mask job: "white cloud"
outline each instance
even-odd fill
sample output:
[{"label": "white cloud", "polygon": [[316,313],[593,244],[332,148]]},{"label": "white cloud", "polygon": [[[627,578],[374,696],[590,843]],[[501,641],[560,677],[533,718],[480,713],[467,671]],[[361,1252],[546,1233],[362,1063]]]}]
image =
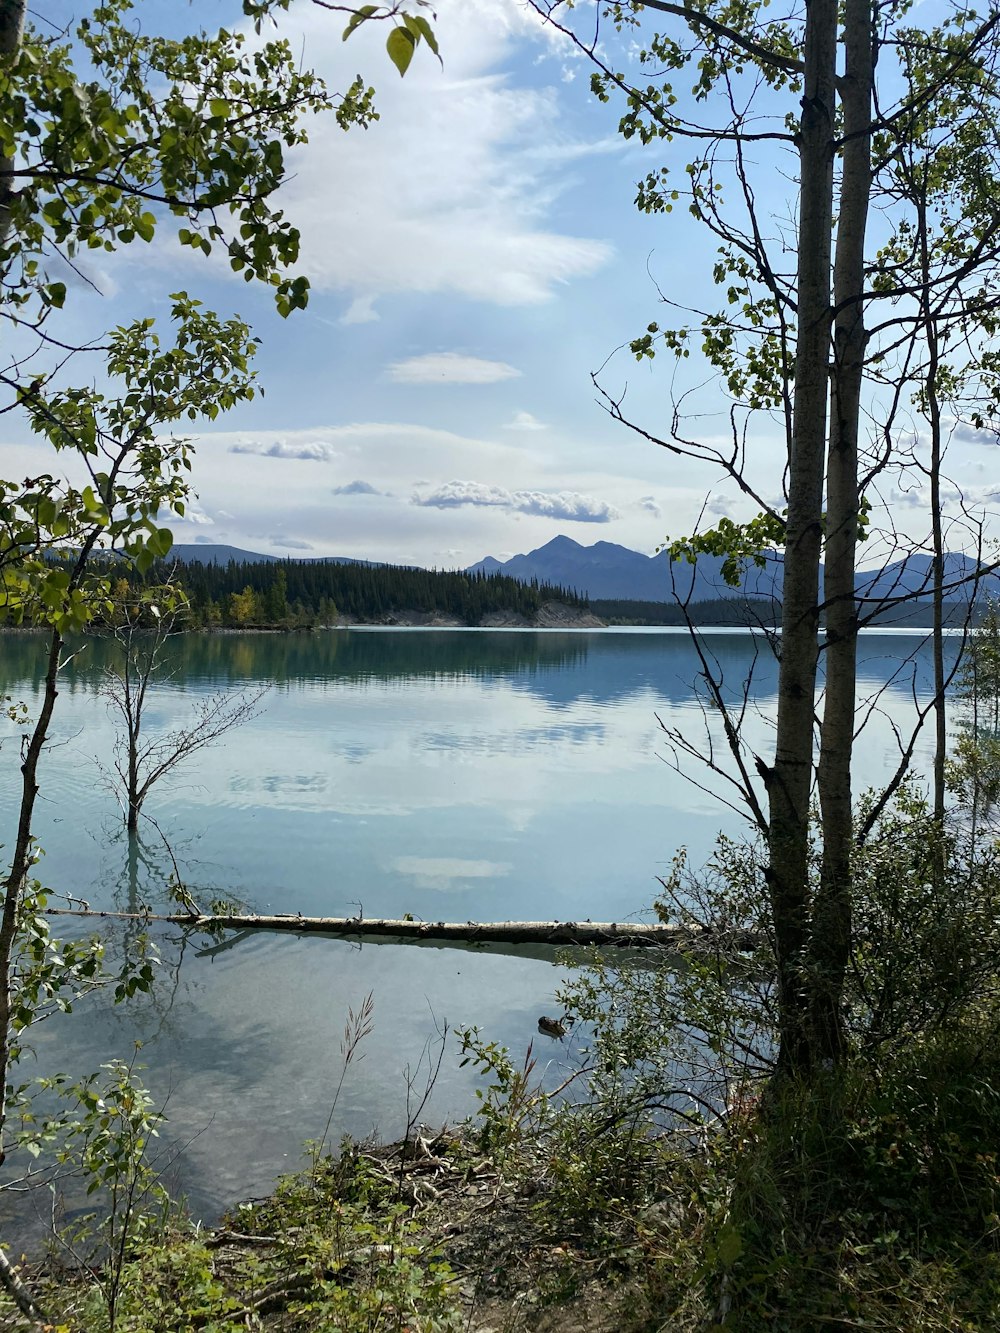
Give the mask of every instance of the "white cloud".
[{"label": "white cloud", "polygon": [[189,503],[186,508],[183,521],[194,526],[214,526],[215,520],[196,505]]},{"label": "white cloud", "polygon": [[[964,507],[973,511],[991,507],[1000,497],[1000,486],[993,484],[973,486],[960,486],[953,482],[943,480],[939,489],[942,506],[950,511]],[[894,486],[888,495],[889,509],[902,508],[925,511],[929,517],[931,510],[931,495],[929,486],[916,484],[909,486]]]},{"label": "white cloud", "polygon": [[713,494],[707,500],[704,505],[704,515],[712,517],[733,517],[735,513],[735,508],[733,500],[723,495]]},{"label": "white cloud", "polygon": [[376,496],[385,494],[369,483],[363,480],[356,480],[349,483],[332,488],[332,494],[336,496],[349,495],[372,495]]},{"label": "white cloud", "polygon": [[997,429],[989,427],[977,428],[970,423],[962,422],[956,422],[953,427],[953,438],[959,442],[982,446],[996,446],[999,442]]},{"label": "white cloud", "polygon": [[347,326],[375,322],[381,318],[374,308],[375,296],[369,294],[356,297],[338,323]]},{"label": "white cloud", "polygon": [[525,411],[517,411],[510,422],[505,423],[504,429],[516,431],[529,432],[545,430],[546,426],[529,412]]},{"label": "white cloud", "polygon": [[521,376],[521,371],[503,362],[494,361],[468,356],[453,352],[420,355],[390,364],[388,371],[389,376],[394,382],[412,384],[489,384]]},{"label": "white cloud", "polygon": [[645,495],[640,498],[639,504],[642,509],[650,513],[657,518],[662,517],[662,511],[660,506],[653,495]]},{"label": "white cloud", "polygon": [[472,506],[501,509],[535,516],[579,522],[605,523],[619,517],[618,511],[600,500],[573,492],[549,492],[533,490],[511,491],[499,486],[469,481],[456,480],[444,484],[427,494],[413,496],[411,502],[417,506],[444,509]]},{"label": "white cloud", "polygon": [[307,541],[278,534],[270,537],[269,540],[271,546],[292,550],[301,551],[308,551],[314,549],[311,543]]},{"label": "white cloud", "polygon": [[284,439],[279,439],[269,443],[247,439],[237,442],[229,447],[229,453],[254,455],[272,458],[306,461],[330,461],[339,456],[329,445],[319,441],[308,441],[300,443],[290,443]]},{"label": "white cloud", "polygon": [[521,75],[498,73],[526,43],[553,44],[538,17],[505,0],[463,0],[441,6],[434,26],[446,61],[443,71],[426,48],[419,50],[404,80],[393,79],[385,54],[383,24],[355,33],[344,46],[336,17],[312,6],[298,6],[280,20],[282,31],[334,88],[346,87],[360,69],[376,87],[380,121],[345,135],[330,126],[312,132],[310,144],[290,155],[290,180],[282,204],[303,234],[301,263],[317,290],[346,291],[363,299],[349,308],[344,323],[371,319],[371,300],[388,292],[456,293],[502,307],[546,302],[560,285],[593,274],[609,261],[613,249],[602,237],[574,234],[548,223],[554,204],[571,180],[575,160],[619,148],[611,137],[584,143],[567,131],[557,83],[545,88]]}]

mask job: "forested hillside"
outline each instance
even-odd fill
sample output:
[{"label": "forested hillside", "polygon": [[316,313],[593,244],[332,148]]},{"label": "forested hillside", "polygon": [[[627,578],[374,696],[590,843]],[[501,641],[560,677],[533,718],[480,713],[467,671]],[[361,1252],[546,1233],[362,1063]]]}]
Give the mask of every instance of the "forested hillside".
[{"label": "forested hillside", "polygon": [[[194,627],[307,627],[334,623],[341,618],[378,622],[405,613],[437,614],[474,626],[490,613],[506,613],[531,619],[545,602],[558,601],[583,609],[588,603],[569,590],[549,584],[523,583],[506,575],[434,571],[399,566],[288,560],[281,561],[230,561],[224,565],[164,561],[154,565],[144,582],[173,582],[187,594],[190,621]],[[134,587],[139,575],[123,567],[122,578]]]}]

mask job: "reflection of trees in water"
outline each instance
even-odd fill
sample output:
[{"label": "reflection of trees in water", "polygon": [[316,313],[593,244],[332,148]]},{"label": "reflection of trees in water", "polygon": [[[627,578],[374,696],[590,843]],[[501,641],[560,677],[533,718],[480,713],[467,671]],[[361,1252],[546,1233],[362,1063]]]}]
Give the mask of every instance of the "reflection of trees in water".
[{"label": "reflection of trees in water", "polygon": [[[279,687],[304,684],[347,685],[468,680],[506,683],[559,708],[582,700],[617,701],[646,691],[680,705],[690,702],[700,671],[698,656],[685,635],[569,632],[335,630],[293,633],[192,633],[178,636],[170,648],[172,679],[159,687],[163,691],[186,689],[209,691],[271,681]],[[777,663],[763,638],[745,633],[708,632],[701,639],[727,693],[740,699],[754,656],[754,697],[765,710],[776,689]],[[912,658],[916,670],[892,688],[923,691],[930,668],[929,650],[919,637],[870,635],[863,639],[859,678],[866,683],[889,680],[901,659]],[[43,668],[41,639],[31,633],[8,633],[0,637],[0,691],[18,697],[29,696],[40,684]],[[94,637],[72,659],[61,678],[60,691],[71,696],[97,694],[102,675],[118,650],[111,637]]]},{"label": "reflection of trees in water", "polygon": [[[179,682],[189,685],[264,680],[282,683],[334,680],[351,681],[454,677],[488,678],[572,667],[585,662],[593,643],[586,635],[550,633],[320,631],[309,633],[208,634],[192,633],[176,636],[167,655]],[[27,633],[3,635],[0,676],[10,693],[40,683],[43,670],[39,636]],[[120,650],[110,635],[90,637],[65,670],[62,686],[69,692],[96,692],[103,669],[119,660]]]},{"label": "reflection of trees in water", "polygon": [[[122,1015],[127,1027],[141,1029],[143,1040],[156,1039],[170,1029],[170,1018],[179,994],[182,966],[187,949],[193,945],[199,953],[208,941],[204,933],[181,927],[164,928],[163,923],[146,923],[142,919],[106,921],[102,932],[109,964],[139,955],[148,941],[154,943],[157,956],[156,979],[149,994],[133,996]],[[187,878],[185,867],[158,833],[159,841],[118,828],[109,840],[108,849],[118,862],[118,874],[112,878],[113,910],[140,914],[146,911],[158,913],[182,911],[178,906],[178,877]],[[212,891],[199,886],[193,890],[185,883],[180,886],[188,900],[194,899],[200,909],[210,910],[210,901],[199,896]],[[233,904],[233,910],[244,910],[245,904],[228,897],[227,901]]]}]

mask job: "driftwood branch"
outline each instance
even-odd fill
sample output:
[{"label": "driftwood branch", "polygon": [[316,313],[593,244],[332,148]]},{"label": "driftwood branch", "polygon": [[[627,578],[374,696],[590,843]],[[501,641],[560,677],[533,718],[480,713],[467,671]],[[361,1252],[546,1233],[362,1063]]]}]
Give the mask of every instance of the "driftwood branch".
[{"label": "driftwood branch", "polygon": [[34,1328],[41,1330],[51,1327],[44,1313],[37,1304],[31,1291],[21,1279],[16,1269],[10,1262],[5,1252],[0,1248],[0,1281],[18,1307]]},{"label": "driftwood branch", "polygon": [[208,915],[135,913],[57,908],[46,908],[46,914],[90,919],[126,920],[177,925],[201,931],[238,930],[258,930],[357,937],[382,937],[455,942],[627,947],[631,948],[656,946],[680,951],[724,942],[736,950],[750,950],[757,946],[757,936],[745,931],[698,929],[678,925],[581,921],[505,922],[428,922],[405,919],[370,919],[362,917],[307,917],[300,915]]}]

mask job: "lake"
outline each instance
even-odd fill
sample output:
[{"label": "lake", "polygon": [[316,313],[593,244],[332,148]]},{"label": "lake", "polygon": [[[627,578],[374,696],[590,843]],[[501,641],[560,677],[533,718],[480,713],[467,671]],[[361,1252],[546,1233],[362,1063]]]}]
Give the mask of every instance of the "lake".
[{"label": "lake", "polygon": [[[269,685],[258,716],[155,786],[147,802],[197,903],[228,897],[260,912],[467,920],[643,917],[676,850],[686,845],[694,864],[706,857],[721,826],[737,832],[739,817],[712,797],[726,787],[693,765],[678,773],[659,723],[719,742],[720,729],[694,692],[699,659],[683,630],[457,631],[352,629],[309,634],[189,635],[173,641],[169,674],[151,695],[145,720],[149,730],[184,725],[198,696]],[[161,977],[154,994],[117,1007],[100,995],[35,1030],[38,1068],[82,1074],[142,1043],[143,1078],[167,1110],[162,1161],[170,1186],[186,1194],[196,1215],[213,1216],[234,1200],[266,1192],[275,1175],[300,1163],[302,1142],[322,1135],[341,1068],[341,1043],[348,1010],[374,995],[374,1029],[344,1084],[330,1134],[399,1134],[419,1101],[440,1030],[476,1025],[520,1055],[532,1039],[554,1076],[573,1052],[536,1034],[537,1016],[552,1011],[559,974],[549,950],[458,949],[255,934],[213,948],[210,941],[163,929]],[[116,729],[100,691],[108,643],[88,643],[64,671],[50,747],[43,760],[37,825],[43,883],[102,908],[167,907],[162,887],[171,868],[156,831],[146,827],[140,857],[131,859],[113,789],[107,780]],[[894,728],[911,725],[914,700],[930,693],[930,656],[919,635],[896,630],[863,635],[858,704],[872,718],[859,743],[859,773],[875,784],[893,768]],[[734,700],[750,685],[742,735],[767,756],[775,709],[776,668],[763,636],[719,629],[703,638]],[[43,640],[28,633],[0,636],[1,691],[34,706],[43,667]],[[450,1040],[423,1121],[463,1118],[474,1109],[473,1080]],[[0,754],[3,841],[11,841],[19,775],[18,737],[9,733]],[[917,767],[929,769],[930,733],[917,746]]]}]

